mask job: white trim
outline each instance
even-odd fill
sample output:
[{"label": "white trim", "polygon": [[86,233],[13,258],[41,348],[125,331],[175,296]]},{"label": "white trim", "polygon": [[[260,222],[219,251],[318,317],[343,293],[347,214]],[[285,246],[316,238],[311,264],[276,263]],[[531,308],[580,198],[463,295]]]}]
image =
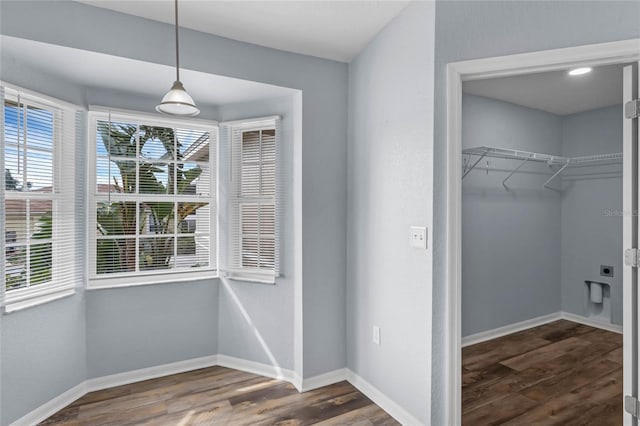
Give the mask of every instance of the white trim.
[{"label": "white trim", "polygon": [[28,96],[51,107],[56,107],[68,110],[76,111],[77,110],[84,110],[83,106],[75,104],[52,97],[29,89],[0,80],[0,85],[9,89],[16,92],[19,92]]},{"label": "white trim", "polygon": [[204,280],[219,279],[218,271],[214,269],[193,271],[186,269],[176,269],[169,272],[158,274],[143,274],[128,276],[111,277],[107,276],[98,278],[92,276],[87,280],[86,289],[91,290],[132,287],[161,284],[184,282],[198,282]]},{"label": "white trim", "polygon": [[10,424],[10,426],[31,426],[40,423],[65,407],[86,394],[85,382],[82,382],[47,402]]},{"label": "white trim", "polygon": [[181,361],[145,368],[89,379],[85,381],[86,392],[90,392],[133,383],[180,373],[211,367],[218,365],[216,355],[213,355]]},{"label": "white trim", "polygon": [[164,114],[139,111],[95,105],[89,105],[88,109],[90,113],[108,114],[111,113],[113,117],[121,119],[130,119],[133,117],[142,118],[155,124],[149,124],[152,125],[162,125],[162,123],[171,122],[180,125],[191,125],[201,127],[217,126],[218,122],[216,120],[188,117],[190,118],[183,118],[175,116],[169,116]]},{"label": "white trim", "polygon": [[559,320],[565,320],[589,326],[596,328],[621,334],[623,333],[623,328],[621,325],[613,324],[598,320],[563,311],[553,313],[515,323],[463,337],[462,336],[461,343],[462,348],[487,341],[536,327]]},{"label": "white trim", "polygon": [[563,319],[562,312],[553,313],[526,320],[485,331],[462,337],[461,342],[461,346],[464,347],[494,339],[521,331],[562,319]]},{"label": "white trim", "polygon": [[263,376],[286,381],[295,385],[293,372],[291,370],[280,368],[282,367],[247,360],[226,355],[218,354],[218,363],[217,365]]},{"label": "white trim", "polygon": [[348,373],[346,368],[342,368],[322,374],[308,378],[302,379],[300,392],[306,392],[343,381],[348,380]]},{"label": "white trim", "polygon": [[407,426],[414,426],[425,425],[386,395],[378,389],[358,375],[352,371],[347,369],[347,380],[356,388],[401,424]]},{"label": "white trim", "polygon": [[623,334],[623,326],[621,325],[609,323],[599,320],[574,314],[567,312],[563,311],[558,314],[560,314],[560,318],[566,320],[597,328],[608,331],[614,332],[619,334]]},{"label": "white trim", "polygon": [[191,359],[94,378],[88,379],[33,410],[11,424],[11,426],[25,426],[38,424],[83,396],[87,393],[175,374],[216,366],[220,366],[289,382],[293,384],[301,393],[326,386],[346,380],[391,416],[404,425],[416,426],[424,424],[374,386],[352,371],[346,368],[339,369],[303,380],[290,370],[266,364],[220,354]]},{"label": "white trim", "polygon": [[62,288],[53,288],[43,291],[23,300],[19,300],[15,301],[9,300],[5,304],[3,313],[7,314],[50,302],[70,296],[75,294],[75,287],[64,287]]},{"label": "white trim", "polygon": [[263,122],[272,122],[278,120],[282,120],[282,116],[278,115],[274,115],[272,116],[258,117],[245,119],[226,121],[219,122],[219,125],[231,126],[243,129],[247,127],[259,126],[263,125]]},{"label": "white trim", "polygon": [[462,140],[461,131],[462,119],[461,106],[463,81],[567,69],[578,66],[615,64],[640,61],[640,39],[627,40],[535,52],[452,63],[447,64],[447,100],[446,203],[446,257],[445,261],[446,279],[446,316],[445,333],[447,337],[445,363],[447,371],[446,388],[446,407],[445,424],[454,426],[461,423],[461,291],[461,152]]}]

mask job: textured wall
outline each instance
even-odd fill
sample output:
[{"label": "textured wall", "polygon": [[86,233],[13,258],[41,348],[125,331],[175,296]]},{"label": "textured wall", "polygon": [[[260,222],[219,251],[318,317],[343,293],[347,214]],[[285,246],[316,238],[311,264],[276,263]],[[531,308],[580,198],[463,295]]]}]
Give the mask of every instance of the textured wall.
[{"label": "textured wall", "polygon": [[[375,386],[425,424],[429,422],[430,371],[431,241],[428,251],[409,247],[409,225],[427,226],[431,234],[432,188],[433,29],[434,3],[411,4],[383,30],[349,65],[349,131],[348,290],[347,302],[348,334],[348,367]],[[381,328],[381,345],[372,343],[372,328],[375,324]]]}]

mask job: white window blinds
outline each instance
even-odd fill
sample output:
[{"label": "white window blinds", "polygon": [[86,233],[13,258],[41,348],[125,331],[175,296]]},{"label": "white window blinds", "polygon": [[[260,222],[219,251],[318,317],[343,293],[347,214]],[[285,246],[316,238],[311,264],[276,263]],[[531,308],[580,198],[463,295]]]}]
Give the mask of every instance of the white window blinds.
[{"label": "white window blinds", "polygon": [[[215,128],[184,122],[161,119],[151,120],[141,116],[93,112],[91,121],[94,159],[92,190],[92,213],[89,219],[91,241],[90,254],[90,287],[139,284],[217,275],[216,172],[217,133]],[[172,272],[182,274],[171,277]]]},{"label": "white window blinds", "polygon": [[70,293],[79,280],[81,262],[77,259],[75,211],[77,207],[75,192],[75,141],[76,111],[5,87],[2,92],[2,136],[0,148],[1,177],[0,194],[3,206],[0,222],[2,229],[0,276],[2,280],[2,303],[7,311],[38,303],[40,298]]},{"label": "white window blinds", "polygon": [[233,123],[225,125],[230,142],[230,184],[229,211],[228,272],[230,277],[258,281],[273,282],[279,271],[279,218],[280,207],[278,162],[279,154],[280,122],[279,117],[264,120]]}]

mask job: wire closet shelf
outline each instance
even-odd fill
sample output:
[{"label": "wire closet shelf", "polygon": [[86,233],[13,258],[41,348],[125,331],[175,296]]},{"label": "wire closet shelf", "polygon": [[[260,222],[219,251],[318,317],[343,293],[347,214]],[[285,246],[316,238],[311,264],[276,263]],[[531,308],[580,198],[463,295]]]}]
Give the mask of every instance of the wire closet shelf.
[{"label": "wire closet shelf", "polygon": [[503,181],[503,186],[508,189],[505,183],[523,166],[529,162],[541,162],[545,163],[549,166],[560,166],[547,181],[542,185],[546,188],[552,189],[549,184],[559,176],[567,167],[585,166],[605,164],[614,164],[621,163],[623,158],[623,153],[611,153],[585,156],[569,157],[533,152],[483,146],[463,149],[461,154],[478,157],[473,162],[465,163],[462,178],[464,179],[480,162],[484,158],[497,158],[502,159],[521,160],[520,164],[511,171]]}]

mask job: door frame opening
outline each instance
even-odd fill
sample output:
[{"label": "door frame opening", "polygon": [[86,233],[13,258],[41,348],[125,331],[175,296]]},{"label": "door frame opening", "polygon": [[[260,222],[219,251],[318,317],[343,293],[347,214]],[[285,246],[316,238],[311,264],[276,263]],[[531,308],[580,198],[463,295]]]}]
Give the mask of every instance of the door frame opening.
[{"label": "door frame opening", "polygon": [[[561,70],[583,66],[597,66],[635,62],[640,60],[640,39],[634,39],[497,57],[457,62],[447,64],[447,94],[446,211],[446,301],[447,317],[446,321],[447,349],[447,425],[461,425],[461,325],[462,221],[461,217],[462,207],[462,82],[467,81]],[[632,321],[628,320],[625,312],[623,336],[630,336],[632,331]],[[632,382],[625,375],[624,386],[624,394],[632,390]],[[625,424],[630,424],[630,416],[625,415]],[[625,343],[625,353],[629,349]],[[623,292],[627,291],[625,282]],[[625,373],[629,367],[625,364]]]}]

